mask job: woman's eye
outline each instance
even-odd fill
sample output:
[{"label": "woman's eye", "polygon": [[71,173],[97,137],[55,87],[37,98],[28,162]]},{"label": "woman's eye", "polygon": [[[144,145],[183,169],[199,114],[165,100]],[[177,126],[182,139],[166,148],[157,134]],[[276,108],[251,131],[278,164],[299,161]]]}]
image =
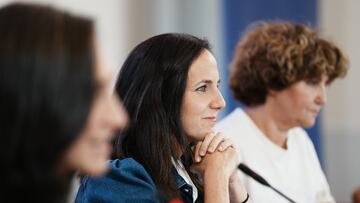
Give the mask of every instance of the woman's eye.
[{"label": "woman's eye", "polygon": [[201,86],[197,88],[196,89],[195,91],[205,92],[206,90],[206,85],[202,85],[204,86]]}]

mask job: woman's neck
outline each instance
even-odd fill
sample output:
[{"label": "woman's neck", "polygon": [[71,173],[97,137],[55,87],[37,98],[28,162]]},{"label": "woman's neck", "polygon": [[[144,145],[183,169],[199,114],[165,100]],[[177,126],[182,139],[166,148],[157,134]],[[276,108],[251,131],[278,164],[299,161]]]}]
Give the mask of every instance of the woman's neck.
[{"label": "woman's neck", "polygon": [[172,136],[172,143],[173,143],[176,155],[176,158],[179,159],[180,159],[184,152],[182,148],[179,143],[175,137],[176,136]]},{"label": "woman's neck", "polygon": [[259,105],[261,106],[251,107],[247,108],[245,111],[255,124],[269,140],[280,147],[284,149],[287,149],[287,138],[288,132],[291,127],[286,124],[287,123],[282,122],[281,116],[277,116],[276,112],[274,112],[272,108],[269,108],[265,105]]}]

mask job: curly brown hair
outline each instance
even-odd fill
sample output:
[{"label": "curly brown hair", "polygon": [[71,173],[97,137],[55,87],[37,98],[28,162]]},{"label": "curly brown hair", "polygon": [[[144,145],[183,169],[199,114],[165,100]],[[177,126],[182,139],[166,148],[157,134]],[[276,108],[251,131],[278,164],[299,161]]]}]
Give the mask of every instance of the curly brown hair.
[{"label": "curly brown hair", "polygon": [[337,46],[330,42],[322,38],[308,26],[301,24],[295,24],[284,22],[266,23],[263,22],[254,24],[250,27],[250,31],[242,37],[237,46],[230,70],[230,86],[236,99],[248,106],[255,106],[264,104],[269,90],[282,90],[299,81],[304,80],[320,81],[323,75],[328,77],[327,84],[329,84],[335,79],[346,75],[348,68],[348,60]]}]

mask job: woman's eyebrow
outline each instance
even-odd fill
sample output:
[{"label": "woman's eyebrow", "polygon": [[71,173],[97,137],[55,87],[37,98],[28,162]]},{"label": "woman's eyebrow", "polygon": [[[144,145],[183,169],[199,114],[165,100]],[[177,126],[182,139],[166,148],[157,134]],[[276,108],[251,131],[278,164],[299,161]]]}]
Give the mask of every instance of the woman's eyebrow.
[{"label": "woman's eyebrow", "polygon": [[[204,79],[204,80],[199,81],[201,82],[196,83],[196,85],[199,85],[200,83],[211,84],[213,83],[213,81],[208,79]],[[217,82],[219,85],[220,81],[220,80],[218,80]]]}]

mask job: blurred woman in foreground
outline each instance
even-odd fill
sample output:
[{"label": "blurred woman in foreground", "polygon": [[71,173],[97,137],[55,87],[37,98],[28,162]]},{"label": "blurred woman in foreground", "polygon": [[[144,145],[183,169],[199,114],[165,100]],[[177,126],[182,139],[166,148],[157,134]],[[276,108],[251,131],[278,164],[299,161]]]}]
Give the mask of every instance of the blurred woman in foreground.
[{"label": "blurred woman in foreground", "polygon": [[50,7],[20,3],[13,3],[0,9],[0,126],[1,144],[0,148],[1,180],[6,187],[1,190],[1,202],[62,202],[66,200],[72,177],[76,171],[97,176],[107,172],[107,162],[111,152],[109,143],[113,133],[126,124],[127,116],[121,106],[117,97],[109,94],[109,76],[100,58],[96,47],[93,24],[91,20],[64,12]]}]

